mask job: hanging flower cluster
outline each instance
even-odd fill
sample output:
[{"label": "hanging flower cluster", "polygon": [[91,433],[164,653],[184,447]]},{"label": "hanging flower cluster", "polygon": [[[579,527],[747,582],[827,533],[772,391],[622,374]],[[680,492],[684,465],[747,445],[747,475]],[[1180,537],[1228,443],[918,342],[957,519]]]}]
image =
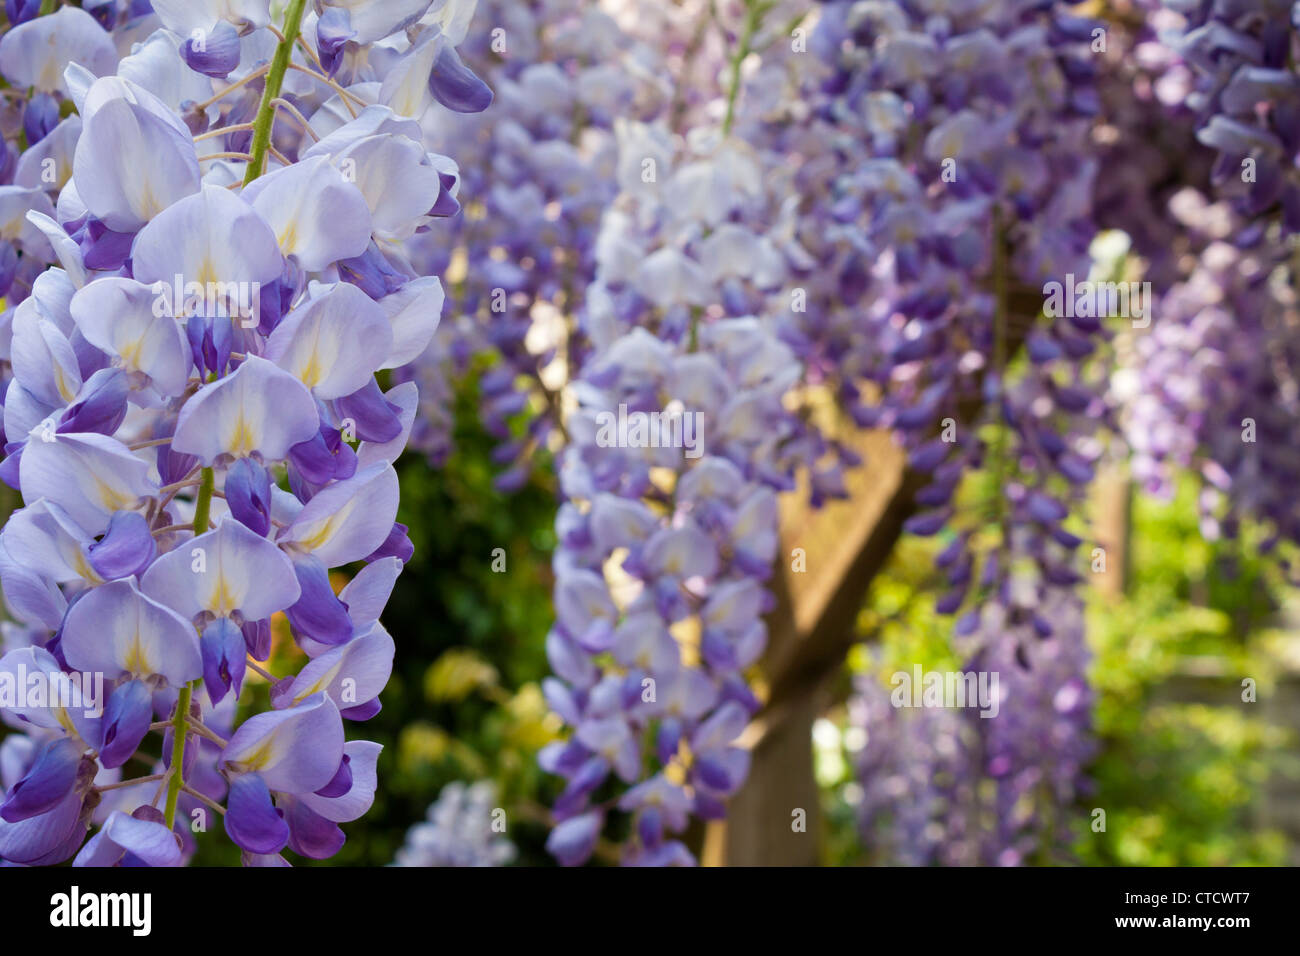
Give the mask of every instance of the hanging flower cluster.
[{"label": "hanging flower cluster", "polygon": [[1300,16],[1289,0],[1268,0],[1259,3],[1167,4],[1171,13],[1158,20],[1161,40],[1179,54],[1191,76],[1188,105],[1197,115],[1197,139],[1217,154],[1211,178],[1222,194],[1232,198],[1241,214],[1252,217],[1275,213],[1285,234],[1300,232],[1300,171],[1295,160],[1300,141],[1300,79],[1293,64],[1300,45]]},{"label": "hanging flower cluster", "polygon": [[[789,227],[765,177],[781,160],[760,153],[733,133],[737,121],[738,71],[716,70],[724,79],[713,100],[682,106],[683,115],[697,114],[685,137],[672,134],[673,106],[655,123],[620,123],[617,173],[621,192],[606,211],[595,246],[596,275],[586,294],[580,330],[590,350],[572,388],[576,406],[566,423],[569,440],[560,463],[563,502],[557,521],[556,624],[547,641],[556,677],[543,684],[548,700],[575,733],[542,753],[542,766],[566,779],[549,848],[566,865],[586,860],[611,815],[629,817],[623,862],[635,866],[694,862],[680,838],[691,816],[717,820],[747,775],[749,758],[737,739],[760,705],[745,675],[766,647],[767,580],[778,548],[776,491],[793,488],[796,468],[823,456],[822,438],[784,402],[803,375],[802,364],[778,333],[791,299]],[[760,8],[741,4],[731,60],[738,64],[757,43]]]},{"label": "hanging flower cluster", "polygon": [[[826,72],[807,87],[817,138],[835,145],[806,165],[804,193],[812,198],[798,237],[817,262],[811,310],[835,347],[825,358],[845,409],[859,424],[891,428],[908,449],[911,470],[930,479],[914,494],[918,512],[903,524],[907,532],[946,539],[936,558],[939,614],[955,614],[955,648],[967,657],[963,673],[1000,672],[1006,697],[996,720],[932,713],[902,714],[880,703],[873,680],[863,679],[852,710],[869,743],[859,760],[867,845],[895,863],[1020,863],[1036,848],[1060,846],[1060,834],[1037,817],[1080,791],[1082,761],[1072,759],[1053,772],[1053,799],[1035,799],[1045,753],[1039,732],[1053,709],[1028,688],[1085,683],[1081,622],[1061,612],[1062,591],[1080,582],[1075,553],[1083,539],[1065,525],[1079,509],[1102,448],[1096,436],[1106,417],[1094,361],[1106,337],[1106,310],[1076,307],[1071,288],[1090,279],[1100,102],[1096,80],[1106,48],[1105,26],[1056,3],[846,3],[827,4],[811,40]],[[1054,745],[1067,753],[1087,752],[1087,715],[1071,708],[1071,720],[1054,723]],[[972,495],[968,477],[983,474],[988,492]],[[997,799],[980,803],[986,778],[993,778]]]},{"label": "hanging flower cluster", "polygon": [[[517,849],[504,834],[504,811],[498,807],[496,790],[491,781],[481,780],[469,785],[457,781],[447,785],[427,811],[426,820],[412,827],[392,865],[406,867],[486,867],[507,865],[516,857]],[[503,829],[496,829],[498,821]]]},{"label": "hanging flower cluster", "polygon": [[[776,547],[776,489],[791,488],[799,460],[819,458],[816,433],[782,405],[802,366],[777,336],[778,313],[789,305],[782,240],[791,226],[766,222],[770,200],[762,178],[781,161],[763,162],[729,130],[739,123],[732,66],[744,57],[727,37],[756,47],[757,5],[688,3],[669,7],[542,0],[480,9],[477,30],[461,47],[498,92],[498,105],[482,118],[443,117],[439,127],[446,143],[482,151],[482,162],[467,165],[466,193],[472,197],[455,235],[429,234],[422,246],[432,268],[465,269],[449,288],[464,314],[408,374],[449,397],[448,374],[478,355],[491,356],[480,382],[484,422],[499,440],[500,487],[509,491],[526,477],[538,446],[559,446],[561,495],[555,563],[557,623],[546,643],[556,677],[544,683],[550,705],[574,729],[572,738],[543,752],[542,765],[565,779],[550,847],[561,862],[579,863],[590,855],[609,817],[631,817],[635,834],[626,846],[626,863],[691,862],[678,839],[691,813],[714,818],[744,777],[748,757],[733,743],[758,705],[742,673],[764,649],[765,589]],[[446,452],[449,417],[443,400],[421,407],[415,439],[436,458]],[[510,419],[531,411],[526,434],[513,438]]]},{"label": "hanging flower cluster", "polygon": [[[948,589],[937,605],[942,614],[968,609],[957,625],[959,635],[976,631],[981,607],[991,601],[1051,632],[1037,606],[1040,595],[1078,579],[1072,564],[1078,538],[1061,526],[1091,476],[1098,448],[1091,438],[1103,409],[1088,378],[1088,362],[1104,339],[1103,314],[1049,298],[1050,282],[1064,289],[1089,278],[1095,170],[1090,137],[1099,104],[1094,78],[1104,35],[1101,23],[1072,16],[1064,4],[830,4],[812,40],[831,68],[820,87],[830,95],[815,103],[830,131],[859,145],[859,152],[842,149],[821,217],[808,226],[806,243],[832,281],[822,280],[817,308],[828,313],[853,308],[870,331],[857,387],[874,385],[847,406],[860,423],[893,428],[908,444],[912,468],[932,478],[915,496],[921,510],[905,527],[925,536],[949,529],[957,536],[940,560]],[[997,477],[992,502],[972,515],[953,503],[966,475],[981,467]],[[991,522],[1002,530],[993,549],[980,547],[977,534]],[[1025,71],[1033,82],[1012,81]]]},{"label": "hanging flower cluster", "polygon": [[[1086,370],[1103,336],[1099,316],[1086,313],[1032,321],[1009,312],[1010,287],[1088,275],[1095,160],[1097,25],[1053,4],[822,4],[813,14],[799,3],[605,3],[576,12],[558,0],[497,11],[466,44],[504,93],[514,87],[557,108],[464,121],[446,118],[455,138],[489,144],[476,194],[493,196],[451,236],[428,237],[448,264],[457,245],[472,266],[455,292],[479,317],[453,330],[416,378],[439,381],[490,342],[497,360],[481,382],[485,422],[501,440],[502,488],[516,487],[539,444],[559,446],[561,491],[548,699],[574,735],[542,753],[543,766],[565,779],[550,849],[564,863],[585,861],[604,833],[621,833],[625,863],[691,862],[678,839],[691,814],[715,819],[746,774],[747,756],[735,741],[759,704],[744,674],[765,647],[766,582],[777,547],[776,496],[804,472],[813,505],[844,494],[843,471],[861,460],[822,431],[807,388],[829,396],[855,424],[891,427],[910,448],[915,469],[933,475],[909,531],[957,533],[940,561],[948,585],[939,610],[964,613],[957,628],[974,653],[989,626],[980,613],[1006,616],[1018,633],[1052,634],[1045,595],[1076,580],[1073,553],[1081,539],[1063,527],[1100,450],[1092,437],[1104,409]],[[1002,475],[997,502],[971,517],[952,504],[967,474],[996,467]],[[445,451],[449,417],[444,405],[422,411],[435,452]],[[509,418],[532,410],[526,435],[510,439]],[[988,550],[977,531],[998,526],[1002,544]],[[1035,83],[1008,82],[1028,62]],[[558,362],[559,394],[544,372]],[[590,230],[590,212],[604,208],[598,231]]]},{"label": "hanging flower cluster", "polygon": [[[476,363],[490,363],[478,381],[483,424],[498,443],[493,459],[505,468],[494,481],[503,491],[517,490],[534,467],[538,448],[547,448],[558,422],[557,392],[565,363],[581,361],[564,332],[562,313],[578,304],[594,272],[594,246],[601,215],[618,191],[611,172],[616,153],[614,122],[633,119],[655,106],[642,84],[616,67],[631,42],[604,12],[576,0],[540,0],[534,3],[498,2],[480,4],[476,17],[483,28],[468,36],[460,51],[489,82],[496,96],[491,112],[473,115],[442,113],[430,135],[435,148],[454,150],[465,172],[463,191],[473,199],[450,230],[427,234],[419,249],[430,272],[449,273],[454,254],[458,256],[447,309],[457,319],[439,331],[434,347],[403,373],[421,384],[424,398],[411,443],[439,462],[450,449],[449,381]],[[512,419],[535,407],[523,436],[511,432]]]},{"label": "hanging flower cluster", "polygon": [[[392,464],[410,433],[418,397],[410,382],[385,391],[378,378],[425,350],[443,306],[439,279],[413,269],[402,244],[456,210],[457,165],[426,147],[420,121],[430,110],[483,108],[492,96],[454,52],[464,7],[441,2],[284,3],[274,24],[268,0],[157,2],[32,15],[28,5],[10,4],[11,27],[0,41],[0,72],[16,87],[34,90],[22,105],[24,140],[7,192],[4,437],[2,476],[24,499],[0,533],[0,582],[13,617],[0,667],[0,714],[24,734],[6,736],[0,762],[0,860],[24,864],[179,864],[210,810],[250,865],[284,865],[283,849],[323,859],[345,841],[339,825],[365,813],[374,797],[379,744],[347,739],[346,726],[377,714],[395,650],[378,617],[412,547],[397,517],[399,486]],[[281,619],[308,660],[296,675],[266,671]],[[270,709],[247,716],[235,707],[251,671],[270,682]],[[358,563],[362,570],[336,595],[330,571]]]},{"label": "hanging flower cluster", "polygon": [[1133,343],[1113,390],[1126,409],[1123,425],[1134,454],[1134,473],[1149,490],[1171,495],[1173,467],[1192,468],[1201,475],[1201,532],[1209,539],[1236,537],[1246,519],[1265,524],[1262,552],[1300,541],[1300,522],[1293,503],[1300,462],[1291,434],[1300,404],[1300,357],[1296,343],[1294,237],[1300,217],[1300,187],[1294,160],[1300,105],[1300,77],[1295,70],[1298,20],[1290,3],[1189,5],[1150,3],[1144,24],[1159,55],[1147,57],[1166,126],[1189,125],[1212,167],[1181,179],[1185,184],[1149,220],[1183,237],[1178,247],[1157,237],[1136,244],[1140,254],[1165,267],[1159,322]]},{"label": "hanging flower cluster", "polygon": [[981,650],[970,662],[970,671],[999,675],[989,709],[900,708],[875,673],[859,676],[850,705],[850,724],[861,732],[862,745],[852,757],[861,795],[857,807],[864,844],[875,862],[898,865],[989,865],[1054,864],[1066,862],[1078,829],[1068,811],[1087,790],[1083,772],[1095,746],[1089,735],[1090,692],[1086,680],[1087,659],[1082,602],[1067,590],[1056,590],[1046,600],[1058,633],[1051,641],[1038,640],[992,619]]}]

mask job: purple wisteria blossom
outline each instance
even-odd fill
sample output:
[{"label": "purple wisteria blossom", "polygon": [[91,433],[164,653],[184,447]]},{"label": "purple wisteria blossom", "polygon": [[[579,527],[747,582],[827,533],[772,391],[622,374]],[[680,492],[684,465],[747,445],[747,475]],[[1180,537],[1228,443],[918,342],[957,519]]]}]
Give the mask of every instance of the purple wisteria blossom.
[{"label": "purple wisteria blossom", "polygon": [[1134,454],[1134,473],[1147,490],[1170,496],[1174,468],[1191,468],[1200,478],[1201,533],[1208,539],[1235,538],[1248,521],[1263,525],[1262,554],[1300,541],[1300,524],[1293,501],[1300,461],[1292,435],[1300,392],[1300,359],[1294,335],[1295,235],[1300,218],[1300,182],[1294,160],[1300,88],[1295,66],[1299,21],[1293,4],[1155,4],[1146,4],[1147,72],[1165,126],[1192,130],[1197,141],[1189,147],[1199,165],[1147,218],[1160,233],[1136,233],[1135,252],[1162,264],[1157,307],[1161,320],[1136,340],[1111,388],[1124,410],[1122,428]]},{"label": "purple wisteria blossom", "polygon": [[764,189],[763,160],[730,133],[730,123],[707,104],[682,109],[700,124],[683,143],[665,126],[675,109],[665,96],[659,120],[615,123],[614,179],[619,188],[594,237],[594,281],[585,289],[579,327],[584,359],[571,387],[575,408],[565,421],[567,440],[559,465],[563,500],[557,520],[555,624],[546,644],[555,677],[543,683],[549,704],[573,729],[572,738],[542,751],[542,766],[566,779],[548,848],[566,866],[586,861],[611,814],[631,817],[622,860],[627,865],[691,864],[695,860],[681,839],[691,817],[716,820],[747,775],[750,755],[737,741],[759,704],[744,675],[766,648],[764,613],[773,603],[764,585],[776,555],[777,491],[790,488],[799,463],[820,458],[819,438],[782,401],[802,376],[800,360],[777,335],[776,317],[789,303],[790,260],[769,222],[780,201]]},{"label": "purple wisteria blossom", "polygon": [[[467,264],[450,293],[463,315],[407,374],[428,388],[415,431],[435,461],[447,453],[454,379],[470,368],[488,367],[478,380],[484,422],[497,440],[503,490],[523,484],[541,447],[558,452],[561,497],[548,700],[573,734],[542,753],[543,766],[565,779],[549,848],[562,863],[583,863],[606,831],[627,832],[625,863],[690,862],[679,835],[692,815],[716,818],[745,776],[748,756],[734,743],[759,704],[745,677],[765,648],[766,582],[777,550],[777,499],[802,473],[813,505],[845,495],[844,473],[859,457],[820,429],[826,410],[808,401],[814,390],[853,424],[893,429],[923,482],[908,532],[956,534],[938,562],[945,582],[938,610],[956,616],[959,640],[993,632],[992,617],[1045,638],[1055,631],[1048,595],[1078,580],[1074,514],[1102,449],[1095,434],[1107,418],[1091,362],[1109,335],[1097,315],[1039,316],[1043,298],[1025,309],[1023,290],[1089,273],[1097,166],[1091,140],[1100,120],[1098,22],[1075,16],[1065,4],[826,3],[813,13],[792,3],[575,4],[553,1],[496,6],[462,47],[498,91],[498,109],[479,117],[439,116],[448,142],[473,142],[485,157],[466,174],[470,202],[455,233],[429,233],[420,246],[437,268]],[[954,503],[965,477],[981,471],[998,479],[977,513],[959,514]],[[678,437],[662,443],[633,423],[640,418]],[[1036,83],[1012,84],[1006,77],[1028,68]],[[979,530],[999,529],[991,550]]]},{"label": "purple wisteria blossom", "polygon": [[[868,848],[889,862],[1010,864],[1061,859],[1090,751],[1081,602],[1084,493],[1122,434],[1145,487],[1168,492],[1173,467],[1197,469],[1207,538],[1262,520],[1266,549],[1299,541],[1294,240],[1300,221],[1297,4],[1132,0],[1118,17],[1056,0],[91,0],[74,6],[7,0],[0,50],[0,384],[3,388],[1,478],[23,498],[0,532],[0,584],[11,620],[2,629],[0,716],[15,730],[0,747],[0,863],[177,866],[195,851],[192,825],[214,812],[249,866],[331,856],[376,797],[379,744],[350,737],[379,710],[397,646],[380,617],[414,546],[400,521],[396,459],[409,444],[438,464],[450,453],[455,398],[474,389],[500,492],[515,492],[553,461],[558,501],[545,701],[564,729],[538,760],[558,783],[547,850],[563,866],[612,857],[627,865],[692,865],[695,824],[720,818],[750,772],[747,729],[760,713],[782,494],[817,506],[848,495],[857,432],[884,429],[907,453],[894,530],[938,539],[934,600],[968,669],[1002,674],[998,716],[896,713],[864,679],[853,709],[868,742],[859,757]],[[505,863],[512,851],[485,826],[489,788],[447,789],[398,862]],[[1156,284],[1131,314],[1059,291],[1102,278],[1094,251],[1106,230],[1123,230],[1129,253],[1108,264]]]},{"label": "purple wisteria blossom", "polygon": [[445,786],[427,812],[425,820],[411,828],[392,865],[404,867],[473,867],[502,866],[511,862],[518,851],[504,832],[505,814],[498,806],[495,787],[490,781],[478,781],[468,786],[458,781]]},{"label": "purple wisteria blossom", "polygon": [[852,756],[861,795],[857,808],[863,840],[872,863],[887,865],[1002,865],[1067,863],[1080,833],[1078,802],[1089,792],[1085,769],[1096,745],[1089,734],[1090,695],[1081,600],[1060,588],[1048,595],[1048,610],[1057,625],[1057,635],[1046,641],[995,621],[962,672],[998,674],[996,707],[902,709],[875,672],[858,676],[849,707],[850,725],[861,731],[862,745]]},{"label": "purple wisteria blossom", "polygon": [[[0,74],[28,93],[23,116],[25,147],[0,189],[5,244],[0,263],[6,299],[0,355],[7,362],[2,477],[24,500],[0,532],[0,586],[24,639],[0,657],[0,677],[24,689],[0,709],[8,726],[0,785],[0,861],[19,864],[178,866],[193,852],[189,822],[216,812],[248,865],[285,865],[284,850],[324,859],[344,844],[340,825],[364,815],[375,797],[379,744],[349,739],[345,727],[377,714],[396,648],[378,618],[412,548],[398,517],[398,481],[392,465],[410,433],[418,397],[413,383],[383,389],[376,374],[409,363],[431,341],[443,306],[439,280],[411,266],[400,246],[456,210],[457,164],[427,148],[419,120],[430,110],[484,108],[491,95],[455,53],[456,32],[473,7],[450,2],[284,4],[274,32],[267,0],[158,1],[61,8],[45,17],[10,3],[11,28],[0,40]],[[297,675],[267,671],[278,616],[308,659]],[[250,678],[271,682],[272,709],[251,715],[238,702]],[[382,80],[367,63],[370,54],[404,95],[371,95]],[[330,572],[350,564],[364,568],[336,595]],[[154,765],[154,773],[127,776],[132,757]],[[162,730],[161,762],[142,741]]]}]

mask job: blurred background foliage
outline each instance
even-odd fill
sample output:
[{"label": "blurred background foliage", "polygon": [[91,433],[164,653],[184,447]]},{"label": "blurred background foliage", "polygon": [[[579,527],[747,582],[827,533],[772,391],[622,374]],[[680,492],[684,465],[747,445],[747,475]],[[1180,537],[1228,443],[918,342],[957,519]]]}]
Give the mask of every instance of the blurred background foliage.
[{"label": "blurred background foliage", "polygon": [[[1087,865],[1275,865],[1296,862],[1295,836],[1280,829],[1276,803],[1291,802],[1300,780],[1295,767],[1296,722],[1284,718],[1300,714],[1300,684],[1295,683],[1296,610],[1284,602],[1291,589],[1274,566],[1260,559],[1250,532],[1236,542],[1207,543],[1198,529],[1195,483],[1185,480],[1171,503],[1136,494],[1133,502],[1129,585],[1122,597],[1090,592],[1087,624],[1095,702],[1092,721],[1101,748],[1090,769],[1094,793],[1078,808],[1077,862]],[[951,620],[936,616],[926,590],[942,540],[910,539],[900,543],[886,572],[876,580],[859,621],[860,631],[879,646],[874,654],[860,644],[849,659],[848,672],[874,674],[886,687],[890,673],[918,662],[926,670],[960,670],[962,663],[950,645]],[[849,866],[864,862],[855,808],[862,795],[852,771],[852,749],[861,746],[840,704],[814,730],[816,765],[828,821],[826,856],[829,863]],[[1091,809],[1106,810],[1106,832],[1091,832]],[[1242,700],[1245,678],[1255,681],[1256,702]],[[850,682],[846,673],[839,695],[846,698]],[[1270,705],[1283,696],[1290,707]]]}]

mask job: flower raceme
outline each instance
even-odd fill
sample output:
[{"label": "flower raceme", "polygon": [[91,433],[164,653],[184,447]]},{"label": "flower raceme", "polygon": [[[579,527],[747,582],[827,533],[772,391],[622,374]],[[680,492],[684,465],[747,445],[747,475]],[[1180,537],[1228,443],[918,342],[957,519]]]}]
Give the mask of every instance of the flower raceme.
[{"label": "flower raceme", "polygon": [[[1077,537],[1063,525],[1092,474],[1102,404],[1084,375],[1107,335],[1094,318],[1032,323],[1008,313],[1007,286],[1088,272],[1095,169],[1088,140],[1097,115],[1095,23],[1054,2],[682,2],[670,4],[536,0],[501,5],[489,22],[508,24],[508,55],[483,31],[466,42],[467,58],[493,72],[501,107],[481,118],[442,117],[445,139],[484,152],[469,174],[482,204],[426,247],[431,260],[450,262],[453,248],[475,265],[454,292],[466,320],[444,330],[413,377],[434,384],[474,353],[495,361],[478,383],[505,490],[524,483],[533,451],[543,441],[558,450],[560,486],[548,702],[573,732],[541,752],[542,767],[564,779],[549,847],[560,863],[579,864],[619,834],[624,863],[691,863],[681,839],[690,817],[717,818],[748,772],[740,732],[760,704],[747,679],[765,644],[766,583],[777,548],[777,498],[805,468],[811,504],[845,496],[845,469],[861,463],[850,447],[820,430],[829,410],[859,426],[890,428],[907,448],[915,471],[931,475],[907,531],[956,534],[938,562],[947,586],[938,607],[975,646],[1006,616],[1020,635],[1051,636],[1048,595],[1075,580]],[[598,424],[625,408],[635,415],[703,414],[702,455],[603,439]],[[445,384],[420,406],[415,440],[437,460],[448,444]],[[1003,471],[993,516],[957,513],[958,488],[970,473]],[[1028,63],[1037,83],[1009,84],[1010,65]],[[996,524],[1002,544],[990,554],[976,528]],[[521,436],[509,424],[530,406],[536,410]],[[961,423],[960,441],[938,437],[944,422]]]},{"label": "flower raceme", "polygon": [[498,819],[503,823],[495,786],[489,781],[481,780],[469,785],[456,781],[447,785],[428,809],[426,819],[411,828],[392,865],[406,867],[429,867],[434,866],[479,867],[507,865],[517,854],[516,846],[495,826]]},{"label": "flower raceme", "polygon": [[[399,484],[392,463],[407,441],[418,399],[416,385],[381,386],[382,372],[408,363],[428,346],[442,311],[441,283],[412,266],[405,244],[456,210],[457,164],[425,149],[421,121],[428,111],[483,108],[492,94],[456,56],[457,25],[473,7],[453,1],[285,3],[284,22],[274,29],[268,0],[155,1],[62,8],[48,17],[11,3],[11,27],[0,41],[0,74],[32,92],[24,105],[25,149],[6,168],[0,210],[6,221],[0,276],[7,294],[0,354],[6,361],[2,477],[24,500],[0,532],[0,585],[17,626],[6,629],[0,681],[56,689],[84,676],[101,676],[106,695],[97,713],[55,693],[5,698],[0,715],[14,730],[0,747],[0,860],[16,864],[177,865],[194,847],[177,811],[196,820],[215,810],[248,865],[284,865],[283,849],[322,859],[343,845],[340,824],[364,815],[374,797],[379,744],[347,739],[345,726],[377,714],[396,648],[378,618],[412,548],[397,517]],[[281,618],[307,662],[295,676],[267,671]],[[238,704],[249,675],[271,682],[270,710],[246,716]],[[361,571],[336,595],[330,571],[359,563]],[[154,767],[146,776],[128,776],[132,762]]]},{"label": "flower raceme", "polygon": [[[755,154],[722,123],[701,121],[682,144],[667,131],[663,114],[654,123],[616,123],[614,164],[620,189],[600,221],[581,321],[587,349],[573,387],[576,407],[566,423],[569,442],[560,461],[562,502],[557,518],[555,624],[546,643],[554,677],[542,682],[549,705],[573,730],[571,738],[543,749],[541,766],[565,779],[548,848],[563,865],[588,860],[613,818],[628,820],[621,861],[628,865],[690,865],[695,859],[682,839],[691,818],[719,819],[748,774],[749,754],[737,740],[760,704],[745,677],[766,646],[767,582],[777,550],[777,491],[791,488],[798,461],[819,458],[816,438],[782,402],[805,370],[774,330],[787,302],[790,264],[780,247],[779,201],[765,191],[762,170],[774,158]],[[604,422],[628,409],[641,416],[703,415],[695,447],[662,447],[662,442],[608,441]],[[640,174],[644,157],[654,156],[657,175],[649,182]]]},{"label": "flower raceme", "polygon": [[1153,2],[1146,5],[1147,30],[1161,41],[1160,68],[1150,84],[1164,126],[1188,125],[1210,166],[1199,176],[1175,180],[1182,188],[1144,219],[1181,240],[1179,244],[1134,229],[1136,252],[1159,263],[1169,248],[1169,279],[1158,307],[1164,320],[1139,340],[1112,388],[1124,404],[1126,437],[1134,453],[1134,475],[1151,491],[1172,497],[1176,468],[1199,472],[1200,533],[1208,540],[1234,538],[1256,525],[1261,531],[1258,552],[1282,554],[1300,541],[1300,515],[1293,504],[1300,463],[1292,436],[1300,402],[1300,346],[1294,334],[1295,235],[1300,228],[1300,176],[1295,159],[1300,127],[1300,80],[1295,65],[1300,46],[1300,9],[1291,3],[1189,5]]}]

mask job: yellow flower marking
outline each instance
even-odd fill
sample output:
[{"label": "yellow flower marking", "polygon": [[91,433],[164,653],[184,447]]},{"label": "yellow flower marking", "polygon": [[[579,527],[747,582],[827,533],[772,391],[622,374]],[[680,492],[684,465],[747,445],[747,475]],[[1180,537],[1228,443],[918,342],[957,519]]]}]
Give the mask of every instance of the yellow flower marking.
[{"label": "yellow flower marking", "polygon": [[135,496],[123,494],[97,476],[92,474],[91,478],[95,483],[95,492],[102,506],[109,511],[116,511],[125,509],[136,501]]},{"label": "yellow flower marking", "polygon": [[204,287],[205,291],[210,285],[215,285],[217,280],[216,271],[210,259],[205,255],[197,277],[197,282]]},{"label": "yellow flower marking", "polygon": [[327,541],[335,532],[338,527],[349,517],[352,510],[356,507],[355,498],[354,500],[328,517],[323,519],[316,524],[316,531],[307,537],[298,539],[297,543],[302,547],[308,550],[314,550]]},{"label": "yellow flower marking", "polygon": [[141,355],[143,347],[143,338],[139,337],[119,347],[119,356],[124,367],[135,369],[139,368]]},{"label": "yellow flower marking", "polygon": [[125,669],[134,675],[147,675],[155,672],[151,665],[145,650],[141,645],[139,632],[133,635],[131,645],[127,652],[124,662]]},{"label": "yellow flower marking", "polygon": [[298,363],[299,368],[298,377],[308,388],[312,388],[319,384],[324,376],[325,366],[321,359],[319,352],[320,346],[321,324],[314,321],[312,331],[311,340],[307,353]]},{"label": "yellow flower marking", "polygon": [[252,753],[244,760],[237,763],[235,767],[246,772],[255,772],[264,768],[271,760],[274,755],[274,738],[268,738]]},{"label": "yellow flower marking", "polygon": [[300,380],[309,388],[316,387],[322,376],[322,368],[314,344],[308,358],[300,373]]},{"label": "yellow flower marking", "polygon": [[341,660],[325,673],[309,687],[295,694],[292,703],[297,704],[314,694],[325,691],[341,669],[342,662]]},{"label": "yellow flower marking", "polygon": [[66,709],[62,708],[50,708],[56,711],[56,718],[61,727],[75,737],[80,736]]},{"label": "yellow flower marking", "polygon": [[277,238],[277,242],[283,254],[287,256],[293,252],[298,240],[297,233],[297,222],[291,220],[285,230]]},{"label": "yellow flower marking", "polygon": [[64,401],[70,404],[75,400],[78,390],[73,388],[64,376],[62,368],[57,363],[53,366],[56,379],[56,386],[60,394]]},{"label": "yellow flower marking", "polygon": [[218,568],[213,588],[207,603],[207,608],[219,616],[223,617],[238,609],[236,597],[223,571]]},{"label": "yellow flower marking", "polygon": [[96,584],[103,583],[102,579],[89,563],[84,554],[78,548],[73,559],[73,568],[79,576]]},{"label": "yellow flower marking", "polygon": [[237,411],[230,438],[227,442],[227,450],[236,457],[245,457],[256,449],[258,442],[252,425],[246,420],[242,403]]}]

